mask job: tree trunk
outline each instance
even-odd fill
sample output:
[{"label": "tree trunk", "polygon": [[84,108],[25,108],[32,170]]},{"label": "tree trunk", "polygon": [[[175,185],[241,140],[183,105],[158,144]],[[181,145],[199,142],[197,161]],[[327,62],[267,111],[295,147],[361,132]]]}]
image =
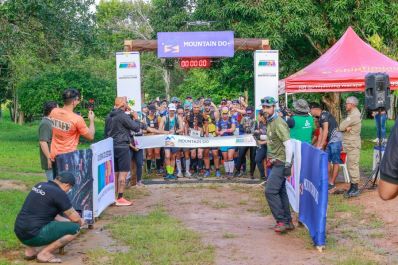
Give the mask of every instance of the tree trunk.
[{"label": "tree trunk", "polygon": [[324,102],[327,107],[329,112],[333,115],[338,123],[340,123],[341,119],[341,113],[340,104],[341,102],[340,93],[327,93],[326,95],[322,97],[322,101]]},{"label": "tree trunk", "polygon": [[168,68],[166,64],[165,59],[162,59],[163,67],[163,77],[165,84],[165,91],[167,100],[171,99],[170,98],[170,92],[171,76],[171,72],[169,68]]},{"label": "tree trunk", "polygon": [[18,120],[18,124],[21,125],[25,124],[24,123],[25,118],[24,113],[25,112],[20,111],[22,112],[19,112]]},{"label": "tree trunk", "polygon": [[18,102],[16,90],[14,88],[14,92],[13,107],[13,119],[14,123],[17,123],[18,113],[18,107],[17,109]]}]

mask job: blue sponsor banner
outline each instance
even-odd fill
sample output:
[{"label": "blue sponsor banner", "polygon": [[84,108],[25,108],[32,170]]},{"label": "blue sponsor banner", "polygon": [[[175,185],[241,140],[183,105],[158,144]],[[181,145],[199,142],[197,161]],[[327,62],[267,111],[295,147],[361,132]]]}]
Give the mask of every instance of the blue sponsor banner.
[{"label": "blue sponsor banner", "polygon": [[234,31],[222,31],[218,32],[212,31],[208,32],[161,32],[157,33],[158,53],[158,58],[170,58],[193,57],[234,57]]},{"label": "blue sponsor banner", "polygon": [[328,161],[326,152],[321,151],[306,143],[302,142],[301,147],[301,156],[303,157],[312,158],[309,160],[302,160],[301,166],[300,183],[300,194],[299,219],[308,229],[315,246],[325,246],[326,240],[326,219],[328,200]]}]

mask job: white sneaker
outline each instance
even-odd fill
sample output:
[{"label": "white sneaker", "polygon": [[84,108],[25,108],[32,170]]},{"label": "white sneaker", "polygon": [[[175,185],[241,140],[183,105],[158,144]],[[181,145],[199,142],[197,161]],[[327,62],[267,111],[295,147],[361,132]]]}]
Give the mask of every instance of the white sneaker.
[{"label": "white sneaker", "polygon": [[183,178],[184,176],[182,172],[180,170],[177,174],[177,178]]},{"label": "white sneaker", "polygon": [[185,177],[190,178],[188,177],[192,177],[191,173],[188,171],[185,172]]},{"label": "white sneaker", "polygon": [[377,143],[379,142],[379,138],[375,138],[377,139],[372,140],[372,142]]}]

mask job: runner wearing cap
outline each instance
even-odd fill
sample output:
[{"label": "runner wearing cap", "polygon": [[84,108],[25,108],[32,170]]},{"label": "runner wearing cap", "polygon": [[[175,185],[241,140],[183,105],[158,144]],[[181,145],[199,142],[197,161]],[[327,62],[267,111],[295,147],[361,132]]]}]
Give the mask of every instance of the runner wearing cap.
[{"label": "runner wearing cap", "polygon": [[[242,175],[240,170],[243,163],[244,165],[246,161],[246,154],[249,149],[250,151],[250,175],[252,179],[254,176],[254,172],[256,164],[255,165],[256,148],[258,147],[254,147],[244,146],[238,148],[238,157],[236,165],[236,169],[235,176],[239,177]],[[246,114],[244,116],[241,120],[240,125],[240,134],[253,134],[255,131],[256,126],[256,122],[254,116],[254,109],[250,106],[245,109]]]},{"label": "runner wearing cap", "polygon": [[288,230],[294,229],[290,209],[289,201],[286,189],[286,177],[290,177],[291,173],[293,150],[290,140],[289,128],[285,121],[279,116],[275,108],[277,101],[272,97],[266,97],[261,100],[262,105],[262,109],[267,119],[267,123],[266,127],[267,131],[268,156],[271,160],[272,166],[271,172],[265,189],[265,195],[273,216],[277,223],[274,228],[274,232],[282,233]]},{"label": "runner wearing cap", "polygon": [[[204,137],[216,137],[216,125],[219,119],[219,113],[216,105],[209,99],[204,100],[204,110],[203,114],[204,126]],[[218,147],[213,147],[209,148],[205,148],[203,156],[204,156],[205,172],[204,177],[210,177],[210,156],[209,152],[211,151],[213,156],[213,160],[215,168],[216,178],[221,176],[219,169],[219,162]]]},{"label": "runner wearing cap", "polygon": [[[227,107],[223,107],[221,111],[221,117],[219,121],[217,123],[217,129],[216,131],[217,135],[221,136],[232,136],[237,126],[237,122],[233,118],[229,116],[229,110]],[[235,167],[233,158],[234,158],[235,151],[235,147],[230,147],[226,146],[228,147],[220,147],[224,161],[224,166],[227,177],[232,177],[233,175],[234,167]]]},{"label": "runner wearing cap", "polygon": [[[148,148],[150,149],[146,149],[146,153],[147,157],[146,159],[148,172],[151,173],[152,161],[154,159],[156,159],[156,167],[158,174],[161,174],[161,167],[162,163],[160,157],[160,148]],[[160,118],[157,114],[156,111],[156,107],[155,105],[151,105],[147,108],[149,109],[148,115],[144,118],[144,122],[146,123],[147,127],[155,129],[159,129],[159,124]],[[154,133],[152,133],[145,131],[147,135],[150,135]]]},{"label": "runner wearing cap", "polygon": [[[185,101],[184,105],[184,109],[183,126],[184,130],[183,135],[189,135],[189,119],[192,109],[192,105],[190,101]],[[190,176],[191,178],[190,167],[190,161],[191,163],[190,156],[190,148],[184,148],[183,151],[184,151],[185,169],[184,176],[189,178]]]},{"label": "runner wearing cap", "polygon": [[[177,135],[183,132],[182,119],[175,115],[176,111],[176,106],[172,103],[168,104],[168,109],[169,115],[162,117],[160,122],[159,129],[170,135]],[[176,155],[180,148],[172,147],[165,147],[164,149],[165,153],[165,157],[166,173],[165,179],[176,179],[176,176],[174,175],[174,171]]]},{"label": "runner wearing cap", "polygon": [[[239,100],[232,100],[231,104],[230,113],[231,117],[238,123],[234,132],[234,135],[239,135],[243,134],[243,130],[241,127],[241,120],[244,114],[245,114],[245,110],[241,108],[241,106]],[[235,146],[234,162],[236,166],[238,163],[238,156],[239,148]],[[246,170],[246,160],[244,157],[243,169],[244,173]]]},{"label": "runner wearing cap", "polygon": [[[182,165],[183,161],[185,161],[184,155],[183,148],[179,148],[177,153],[176,156],[176,163],[177,173],[177,177],[180,178],[184,177],[183,171],[183,167]],[[177,107],[177,118],[181,120],[181,124],[182,132],[179,134],[184,135],[185,131],[185,127],[184,122],[185,118],[184,115],[184,110],[183,106],[179,105],[181,106]]]},{"label": "runner wearing cap", "polygon": [[[187,121],[187,126],[186,130],[189,136],[194,137],[201,137],[203,134],[203,115],[200,109],[200,104],[197,100],[193,104],[193,108],[189,115],[186,119]],[[190,156],[192,160],[192,168],[194,172],[194,175],[198,175],[199,171],[203,168],[203,148],[190,148]],[[187,152],[185,152],[185,156],[187,159]],[[188,167],[186,170],[189,171]]]}]

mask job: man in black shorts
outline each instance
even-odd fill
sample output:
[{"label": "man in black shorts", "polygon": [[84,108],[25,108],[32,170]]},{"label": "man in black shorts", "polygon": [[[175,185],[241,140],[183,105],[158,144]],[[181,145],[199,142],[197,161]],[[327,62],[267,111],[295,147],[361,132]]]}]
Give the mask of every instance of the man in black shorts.
[{"label": "man in black shorts", "polygon": [[[64,246],[76,238],[81,226],[84,225],[84,221],[74,209],[67,195],[75,183],[75,178],[73,174],[69,172],[61,172],[54,181],[42,182],[35,185],[28,195],[16,219],[15,224],[14,231],[18,239],[26,246],[25,253],[25,259],[32,260],[36,258],[39,262],[54,263],[58,263],[63,262],[51,253]],[[39,252],[34,248],[43,247]],[[60,216],[62,213],[66,218]]]},{"label": "man in black shorts", "polygon": [[107,128],[105,132],[106,137],[113,137],[115,175],[117,180],[116,185],[117,200],[115,201],[116,206],[129,206],[133,203],[123,198],[123,193],[125,188],[127,175],[130,170],[131,166],[130,141],[130,131],[139,132],[142,126],[138,118],[138,114],[135,112],[132,113],[132,118],[127,114],[125,113],[128,107],[126,99],[123,97],[117,97],[115,100],[115,109],[107,116],[105,124],[105,128]]}]

